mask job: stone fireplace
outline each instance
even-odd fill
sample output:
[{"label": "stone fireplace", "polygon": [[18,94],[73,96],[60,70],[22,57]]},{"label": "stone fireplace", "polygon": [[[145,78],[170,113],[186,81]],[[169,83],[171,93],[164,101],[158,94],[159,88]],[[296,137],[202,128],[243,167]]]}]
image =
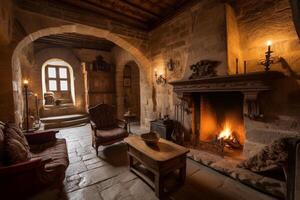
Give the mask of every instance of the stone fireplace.
[{"label": "stone fireplace", "polygon": [[283,169],[261,173],[256,173],[250,170],[241,167],[241,163],[248,160],[268,144],[281,137],[299,135],[298,130],[299,128],[297,119],[280,113],[280,106],[285,95],[292,86],[294,81],[280,72],[272,71],[267,72],[255,72],[246,74],[217,76],[199,76],[186,80],[176,81],[170,83],[181,101],[186,105],[185,110],[190,113],[190,119],[191,132],[185,131],[185,140],[184,145],[190,149],[188,157],[196,161],[217,171],[265,193],[278,197],[282,199],[287,195],[288,187],[290,187]]},{"label": "stone fireplace", "polygon": [[249,120],[254,121],[258,121],[264,118],[264,115],[261,101],[273,90],[275,81],[284,77],[281,72],[265,72],[251,73],[244,75],[233,75],[206,77],[198,79],[183,80],[169,83],[174,86],[174,90],[183,101],[188,102],[188,107],[192,114],[191,131],[190,135],[187,137],[192,148],[210,151],[218,154],[227,155],[237,155],[245,157],[249,157],[249,152],[255,152],[255,144],[248,145],[246,124]]},{"label": "stone fireplace", "polygon": [[199,148],[208,148],[208,144],[220,153],[231,152],[235,150],[238,151],[242,150],[243,146],[245,142],[245,134],[243,116],[243,94],[239,92],[211,92],[209,93],[200,93],[193,94],[193,108],[192,108],[194,115],[193,125],[195,134],[193,140],[193,144]]}]

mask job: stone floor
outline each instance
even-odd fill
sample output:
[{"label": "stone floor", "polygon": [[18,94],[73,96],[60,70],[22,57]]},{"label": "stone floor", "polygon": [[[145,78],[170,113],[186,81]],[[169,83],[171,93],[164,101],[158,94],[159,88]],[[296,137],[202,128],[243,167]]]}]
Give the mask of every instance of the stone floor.
[{"label": "stone floor", "polygon": [[[61,191],[45,191],[35,196],[33,199],[56,199],[63,200],[65,199],[78,200],[84,199],[89,200],[133,199],[140,200],[157,199],[152,189],[135,175],[128,170],[126,150],[126,146],[123,142],[103,148],[99,148],[99,157],[96,157],[95,151],[91,146],[91,130],[89,125],[84,125],[86,126],[63,129],[58,133],[57,137],[65,138],[67,141],[70,164],[66,172],[66,178],[64,182],[64,189]],[[273,199],[244,185],[218,173],[187,158],[187,177],[185,185],[169,194],[166,199],[176,199],[222,200],[261,200],[263,199],[267,200]],[[146,131],[136,126],[131,128],[133,132],[138,134]]]}]

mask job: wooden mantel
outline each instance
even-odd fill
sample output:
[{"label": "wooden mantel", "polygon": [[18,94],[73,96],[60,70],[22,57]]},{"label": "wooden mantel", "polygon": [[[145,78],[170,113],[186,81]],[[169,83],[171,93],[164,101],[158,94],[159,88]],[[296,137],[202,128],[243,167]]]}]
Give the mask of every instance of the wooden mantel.
[{"label": "wooden mantel", "polygon": [[244,115],[251,118],[255,118],[261,116],[258,99],[258,94],[262,92],[272,90],[273,85],[276,80],[284,78],[285,76],[283,73],[275,71],[271,71],[267,72],[258,72],[239,75],[227,75],[223,76],[205,77],[200,79],[182,80],[168,83],[174,86],[173,90],[178,96],[180,100],[189,101],[195,98],[195,94],[207,93],[224,92],[241,92],[244,96],[244,100],[243,109]]},{"label": "wooden mantel", "polygon": [[183,93],[193,93],[216,92],[244,92],[242,93],[249,92],[257,92],[270,90],[270,86],[273,80],[279,79],[285,77],[281,72],[273,71],[267,72],[258,72],[239,75],[230,75],[210,77],[206,77],[199,79],[183,80],[171,82],[168,83],[174,86],[173,90],[180,95]]}]

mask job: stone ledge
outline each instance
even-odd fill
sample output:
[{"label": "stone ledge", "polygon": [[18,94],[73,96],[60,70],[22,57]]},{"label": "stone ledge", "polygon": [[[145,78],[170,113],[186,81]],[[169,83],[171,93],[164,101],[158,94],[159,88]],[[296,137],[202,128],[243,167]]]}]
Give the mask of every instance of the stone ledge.
[{"label": "stone ledge", "polygon": [[242,168],[238,168],[237,165],[243,160],[234,159],[226,157],[223,157],[203,151],[192,149],[190,149],[190,153],[188,154],[188,158],[200,163],[215,170],[248,186],[259,191],[277,198],[284,199],[286,195],[286,182],[282,181],[276,179],[263,176]]}]

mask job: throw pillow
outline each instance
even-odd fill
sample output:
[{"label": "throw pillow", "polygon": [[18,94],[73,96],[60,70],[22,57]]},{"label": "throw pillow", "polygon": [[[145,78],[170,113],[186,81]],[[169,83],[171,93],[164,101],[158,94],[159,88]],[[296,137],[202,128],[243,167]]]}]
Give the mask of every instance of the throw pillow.
[{"label": "throw pillow", "polygon": [[6,165],[7,164],[15,164],[17,163],[26,161],[30,159],[31,157],[29,146],[27,141],[24,135],[20,129],[15,126],[10,124],[6,124],[4,134],[5,132],[5,149],[7,161]]},{"label": "throw pillow", "polygon": [[289,137],[285,137],[277,140],[276,140],[269,145],[265,146],[262,150],[255,155],[244,161],[240,164],[237,166],[239,167],[248,169],[254,172],[261,172],[278,169],[282,167],[283,166],[287,165],[288,159],[288,142],[290,138]]}]

